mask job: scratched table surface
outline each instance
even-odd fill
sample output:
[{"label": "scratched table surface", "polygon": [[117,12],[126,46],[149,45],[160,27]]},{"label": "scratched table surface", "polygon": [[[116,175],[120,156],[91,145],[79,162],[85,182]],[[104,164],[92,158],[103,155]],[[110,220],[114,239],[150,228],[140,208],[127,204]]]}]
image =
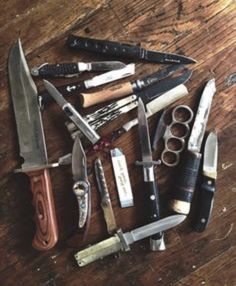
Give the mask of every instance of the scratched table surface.
[{"label": "scratched table surface", "polygon": [[[0,162],[1,166],[0,193],[0,281],[2,286],[13,285],[36,286],[43,285],[107,285],[136,285],[221,285],[236,286],[236,224],[236,183],[235,179],[236,165],[236,125],[235,103],[236,85],[235,81],[236,67],[236,0],[219,0],[191,1],[181,0],[171,1],[149,0],[145,1],[137,0],[88,0],[29,1],[11,0],[1,2],[0,32],[1,38],[0,51],[0,75],[1,81],[0,98]],[[72,179],[70,165],[50,170],[59,228],[59,243],[48,252],[39,252],[33,249],[31,244],[35,231],[33,218],[34,210],[31,204],[32,198],[28,179],[24,174],[13,175],[13,170],[20,166],[19,149],[13,108],[8,84],[7,60],[10,46],[20,36],[29,67],[48,62],[53,63],[58,62],[104,60],[100,55],[72,52],[65,45],[66,38],[71,33],[82,36],[120,41],[125,43],[138,44],[149,49],[180,53],[198,60],[196,64],[190,67],[193,71],[193,75],[187,84],[190,95],[177,103],[186,104],[196,110],[205,83],[212,77],[216,77],[217,93],[214,98],[207,128],[207,132],[214,130],[219,134],[219,154],[217,188],[211,222],[204,233],[195,233],[191,226],[191,215],[184,223],[173,229],[166,232],[165,237],[167,248],[164,252],[150,253],[148,240],[140,241],[132,246],[132,251],[109,257],[82,268],[77,267],[73,255],[87,245],[97,242],[108,237],[101,207],[93,169],[93,162],[98,156],[102,159],[117,223],[125,232],[145,223],[146,203],[141,170],[133,163],[140,158],[137,127],[115,141],[113,146],[122,148],[126,156],[134,197],[135,207],[121,209],[113,175],[109,152],[103,151],[88,157],[89,178],[92,188],[92,212],[91,223],[86,241],[77,228],[78,214],[77,203],[72,191]],[[56,104],[52,104],[43,110],[43,118],[49,161],[54,162],[58,157],[71,151],[73,143],[64,124],[66,118]],[[162,217],[169,215],[168,204],[171,190],[175,187],[175,178],[178,168],[159,166],[155,170],[160,192]],[[104,136],[136,116],[136,110],[119,118],[100,131]],[[137,63],[136,74],[131,79],[153,72],[161,68],[158,64]],[[152,136],[160,114],[156,114],[149,121]],[[72,80],[53,80],[55,86]],[[35,79],[38,89],[42,90],[42,80]],[[89,78],[90,74],[81,74],[81,79]],[[78,103],[77,97],[69,99],[74,104]],[[84,115],[94,109],[80,110]],[[155,159],[159,155],[154,153]]]}]

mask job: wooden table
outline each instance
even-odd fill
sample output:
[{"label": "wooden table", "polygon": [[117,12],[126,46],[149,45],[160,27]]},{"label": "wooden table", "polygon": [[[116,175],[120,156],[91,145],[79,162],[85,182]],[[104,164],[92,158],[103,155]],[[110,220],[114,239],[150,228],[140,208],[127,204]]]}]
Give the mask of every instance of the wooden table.
[{"label": "wooden table", "polygon": [[[2,286],[13,285],[48,285],[107,285],[136,285],[212,285],[231,286],[236,285],[236,233],[235,229],[236,211],[235,201],[236,189],[235,173],[236,169],[236,148],[235,139],[236,133],[235,96],[236,90],[235,77],[230,76],[236,72],[236,0],[176,1],[150,0],[146,1],[102,0],[40,1],[34,0],[28,1],[12,0],[1,3],[0,31],[1,39],[0,75],[1,79],[0,128],[1,199],[0,204],[0,280]],[[65,45],[65,41],[70,32],[82,36],[113,40],[127,43],[140,44],[146,48],[184,54],[197,60],[197,64],[190,66],[194,74],[187,85],[191,95],[177,103],[187,104],[196,110],[201,93],[206,81],[212,77],[216,78],[217,90],[206,131],[216,130],[219,138],[219,155],[217,189],[211,221],[206,231],[200,234],[193,231],[189,219],[178,227],[165,233],[167,251],[155,253],[149,251],[148,239],[134,244],[131,252],[107,258],[81,269],[76,266],[73,254],[88,244],[97,242],[108,237],[100,203],[93,170],[93,162],[98,155],[103,161],[117,223],[126,231],[145,223],[145,191],[142,186],[142,171],[134,165],[135,160],[140,159],[137,128],[124,135],[114,143],[114,147],[121,147],[126,155],[136,207],[123,209],[119,205],[110,159],[109,152],[100,152],[89,157],[88,162],[92,192],[92,219],[87,239],[84,243],[77,228],[78,214],[76,201],[72,191],[71,169],[67,166],[51,170],[51,175],[60,235],[59,243],[52,250],[41,253],[30,247],[35,230],[33,219],[34,211],[31,205],[31,194],[27,177],[23,175],[14,175],[12,171],[20,165],[17,133],[12,104],[8,85],[7,60],[9,49],[13,42],[20,36],[29,67],[47,62],[55,62],[100,60],[104,59],[98,55],[72,52]],[[65,116],[54,102],[43,111],[43,116],[49,159],[51,163],[72,149],[72,141],[64,125]],[[162,166],[156,168],[156,175],[159,185],[161,198],[162,216],[170,214],[168,207],[169,194],[175,185],[175,176],[178,168],[169,168]],[[101,130],[101,134],[105,135],[135,116],[137,111],[124,115]],[[133,79],[155,71],[161,67],[154,64],[137,63],[137,72]],[[156,114],[149,121],[152,135],[160,114]],[[42,80],[35,80],[38,89],[42,89]],[[57,85],[69,80],[52,80]],[[89,74],[82,74],[81,79],[88,78]],[[70,101],[75,104],[78,100],[74,98]]]}]

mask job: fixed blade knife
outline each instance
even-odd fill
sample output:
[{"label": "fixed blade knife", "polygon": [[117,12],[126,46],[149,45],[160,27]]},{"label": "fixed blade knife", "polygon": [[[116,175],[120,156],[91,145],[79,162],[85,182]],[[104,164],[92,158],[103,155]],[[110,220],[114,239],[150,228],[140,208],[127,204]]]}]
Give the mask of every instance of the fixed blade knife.
[{"label": "fixed blade knife", "polygon": [[[101,86],[102,85],[133,75],[135,72],[135,64],[129,64],[122,68],[117,70],[113,70],[96,76],[86,80],[69,84],[58,86],[57,87],[58,91],[64,95],[65,96],[72,96],[77,95],[82,91],[84,91],[93,87]],[[41,106],[43,106],[48,103],[52,100],[52,98],[48,92],[47,90],[42,90],[44,91],[39,92],[39,101]]]},{"label": "fixed blade knife", "polygon": [[21,171],[25,173],[29,176],[31,184],[31,190],[33,194],[33,203],[35,210],[36,233],[33,240],[33,247],[39,250],[47,250],[53,247],[58,242],[58,232],[55,208],[49,172],[47,169],[48,161],[44,134],[41,115],[38,105],[36,86],[31,77],[29,69],[25,58],[20,39],[11,47],[8,63],[9,77],[10,87],[16,121],[19,145],[20,149],[20,155],[24,160]]},{"label": "fixed blade knife", "polygon": [[216,190],[215,183],[217,175],[217,170],[218,148],[218,142],[216,133],[211,132],[208,136],[205,144],[203,162],[203,169],[202,182],[200,186],[200,204],[198,209],[197,220],[194,226],[194,229],[199,232],[204,231],[207,226],[209,222],[213,206],[214,198],[214,194]]},{"label": "fixed blade knife", "polygon": [[201,158],[200,148],[201,150],[202,141],[205,131],[210,111],[213,98],[216,92],[215,79],[210,79],[207,83],[203,91],[199,104],[197,112],[190,136],[188,142],[187,149],[182,159],[182,165],[179,169],[180,174],[177,178],[172,198],[170,202],[170,206],[172,210],[178,213],[188,214],[189,213],[192,200],[197,180]]},{"label": "fixed blade knife", "polygon": [[[159,96],[165,92],[181,84],[183,84],[187,82],[190,78],[193,72],[189,70],[185,70],[181,75],[171,78],[165,78],[160,81],[156,81],[149,85],[145,85],[145,88],[137,89],[135,90],[135,94],[140,97],[146,102],[151,100]],[[124,92],[117,92],[110,94],[109,90],[108,93],[104,90],[100,92],[86,93],[81,93],[80,96],[80,101],[82,102],[82,106],[84,107],[88,107],[93,105],[99,103],[118,98],[128,94],[132,93],[132,88],[128,89]]]},{"label": "fixed blade knife", "polygon": [[45,63],[41,65],[38,67],[33,67],[31,70],[31,74],[34,76],[40,76],[44,78],[66,77],[69,77],[78,76],[78,74],[84,71],[91,71],[95,72],[102,71],[108,71],[120,69],[125,67],[125,64],[121,62],[117,61],[103,61],[99,62],[93,62],[87,63],[83,62],[73,63],[63,63],[51,64]]},{"label": "fixed blade knife", "polygon": [[87,51],[96,53],[100,53],[104,55],[109,55],[118,57],[118,56],[127,58],[131,58],[136,60],[140,60],[148,62],[152,62],[166,64],[188,64],[197,63],[194,59],[184,56],[175,54],[156,51],[150,51],[145,49],[138,46],[131,45],[127,44],[123,44],[118,42],[103,40],[94,39],[76,36],[74,35],[70,35],[67,40],[67,45],[71,48],[78,51]]},{"label": "fixed blade knife", "polygon": [[129,232],[123,233],[121,229],[118,230],[115,235],[107,239],[76,253],[75,258],[77,262],[79,267],[84,266],[97,260],[120,251],[130,251],[130,245],[137,241],[138,241],[153,235],[156,233],[165,231],[174,227],[180,224],[186,219],[186,215],[173,215],[168,217],[152,223],[143,226],[133,230]]}]

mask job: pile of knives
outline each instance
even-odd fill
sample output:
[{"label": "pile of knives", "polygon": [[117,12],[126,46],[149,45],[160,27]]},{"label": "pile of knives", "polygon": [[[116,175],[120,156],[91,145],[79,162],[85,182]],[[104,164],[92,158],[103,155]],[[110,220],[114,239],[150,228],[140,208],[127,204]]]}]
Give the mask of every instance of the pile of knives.
[{"label": "pile of knives", "polygon": [[[33,247],[39,250],[47,250],[55,246],[58,240],[58,231],[55,206],[49,172],[49,168],[67,164],[71,165],[74,184],[72,189],[78,202],[79,215],[78,228],[88,228],[91,214],[91,183],[87,171],[87,157],[90,151],[98,153],[105,148],[111,148],[117,138],[138,124],[139,131],[141,160],[136,162],[136,166],[142,166],[144,183],[143,188],[146,193],[146,201],[149,211],[146,225],[125,233],[117,226],[101,160],[97,158],[94,165],[98,188],[101,195],[101,203],[108,232],[111,237],[76,253],[75,258],[80,267],[113,253],[130,250],[130,245],[136,241],[150,237],[150,250],[155,251],[161,251],[165,249],[164,235],[165,231],[178,225],[185,220],[190,211],[191,204],[199,175],[202,155],[201,150],[213,97],[216,92],[215,80],[211,79],[207,82],[202,94],[187,144],[187,148],[181,156],[181,162],[177,169],[179,173],[171,196],[170,207],[173,214],[165,218],[161,218],[158,187],[153,167],[161,161],[154,159],[148,124],[148,118],[189,94],[185,84],[193,73],[186,68],[184,64],[194,64],[195,60],[185,56],[175,54],[149,50],[136,46],[103,40],[93,39],[70,35],[66,43],[70,49],[77,51],[83,51],[116,58],[120,57],[137,61],[168,64],[168,66],[152,74],[131,82],[122,83],[103,90],[86,93],[88,89],[103,85],[135,74],[135,63],[125,64],[119,61],[110,61],[49,64],[45,63],[38,67],[33,67],[30,73],[24,54],[20,39],[11,46],[8,64],[10,89],[15,114],[20,152],[20,156],[24,159],[24,163],[15,171],[25,173],[29,176],[33,195],[33,203],[35,211],[36,232],[33,241]],[[48,160],[41,113],[41,108],[46,108],[53,98],[68,118],[66,125],[74,142],[71,153],[59,158],[57,162],[50,164]],[[212,208],[217,168],[217,159],[218,147],[216,134],[212,131],[207,137],[204,148],[203,165],[200,188],[200,203],[194,227],[197,231],[204,231],[209,221]],[[111,152],[114,171],[121,207],[133,206],[133,198],[125,158],[120,148],[114,148]],[[99,135],[98,130],[125,113],[137,108],[137,117],[122,126],[104,138]],[[103,73],[83,81],[75,82],[55,87],[47,78],[72,78],[85,71]],[[76,108],[65,98],[68,96],[78,96],[82,107],[87,107],[103,103],[92,113],[82,116]],[[38,92],[32,76],[43,78],[45,90]],[[157,133],[162,131],[157,128]]]}]

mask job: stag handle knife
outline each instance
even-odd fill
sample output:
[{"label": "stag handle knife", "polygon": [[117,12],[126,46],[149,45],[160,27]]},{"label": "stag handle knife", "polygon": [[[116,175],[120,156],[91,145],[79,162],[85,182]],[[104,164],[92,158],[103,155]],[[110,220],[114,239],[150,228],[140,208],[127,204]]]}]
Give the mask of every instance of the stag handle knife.
[{"label": "stag handle knife", "polygon": [[125,83],[123,83],[115,86],[108,89],[105,89],[101,91],[90,93],[91,94],[85,93],[81,93],[80,97],[83,107],[88,107],[99,103],[104,102],[118,98],[132,93],[133,91],[132,84],[129,82]]},{"label": "stag handle knife", "polygon": [[56,243],[58,239],[56,217],[55,212],[55,208],[53,200],[52,188],[48,169],[41,169],[43,170],[29,171],[25,173],[30,177],[31,189],[33,196],[32,204],[35,208],[35,212],[36,232],[32,243],[33,247],[39,250],[47,250],[53,247]]}]

